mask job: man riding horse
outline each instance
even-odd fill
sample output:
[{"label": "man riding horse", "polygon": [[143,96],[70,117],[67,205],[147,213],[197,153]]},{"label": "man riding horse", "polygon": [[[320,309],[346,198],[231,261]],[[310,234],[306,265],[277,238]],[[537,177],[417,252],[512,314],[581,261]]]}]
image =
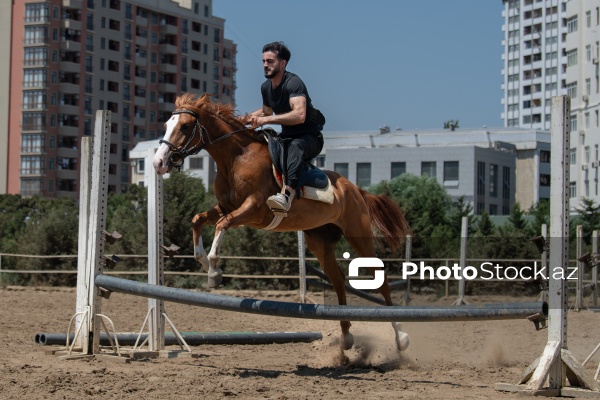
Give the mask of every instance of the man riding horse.
[{"label": "man riding horse", "polygon": [[290,209],[293,198],[299,194],[298,187],[300,168],[303,162],[312,160],[321,152],[324,143],[321,131],[325,121],[320,112],[313,107],[306,87],[301,79],[297,75],[285,70],[292,54],[282,42],[274,42],[264,45],[263,50],[263,60],[264,74],[267,79],[261,86],[263,104],[261,108],[251,113],[248,120],[254,128],[268,124],[278,124],[282,126],[278,141],[282,144],[284,184],[282,192],[270,196],[267,201],[267,205],[275,212],[286,213]]}]

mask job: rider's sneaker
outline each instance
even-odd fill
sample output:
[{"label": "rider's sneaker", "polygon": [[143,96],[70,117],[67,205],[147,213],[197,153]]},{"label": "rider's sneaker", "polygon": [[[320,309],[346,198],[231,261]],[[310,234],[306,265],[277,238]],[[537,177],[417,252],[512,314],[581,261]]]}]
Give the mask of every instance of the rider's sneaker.
[{"label": "rider's sneaker", "polygon": [[291,204],[291,200],[286,194],[280,193],[275,194],[269,197],[266,203],[272,210],[277,211],[286,212],[290,210]]}]

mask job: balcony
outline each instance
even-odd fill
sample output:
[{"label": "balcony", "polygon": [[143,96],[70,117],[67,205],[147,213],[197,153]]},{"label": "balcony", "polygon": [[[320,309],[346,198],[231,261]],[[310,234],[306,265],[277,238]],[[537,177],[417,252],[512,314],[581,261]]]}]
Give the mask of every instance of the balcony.
[{"label": "balcony", "polygon": [[78,115],[80,110],[80,107],[76,105],[61,104],[60,106],[59,104],[59,113],[63,114],[74,115]]},{"label": "balcony", "polygon": [[77,31],[81,31],[81,22],[73,19],[66,19],[62,21],[62,27],[66,29],[72,29]]},{"label": "balcony", "polygon": [[135,19],[135,22],[137,26],[147,26],[148,24],[148,19],[142,16],[138,15],[137,15]]},{"label": "balcony", "polygon": [[79,42],[71,41],[61,41],[60,48],[61,46],[61,50],[80,52],[81,50],[81,45]]},{"label": "balcony", "polygon": [[174,25],[168,24],[161,24],[160,27],[160,33],[163,34],[167,34],[178,35],[179,33],[178,27]]},{"label": "balcony", "polygon": [[77,137],[79,134],[80,129],[79,127],[69,126],[61,126],[59,129],[60,134],[66,136]]},{"label": "balcony", "polygon": [[165,43],[159,45],[159,49],[161,53],[172,54],[177,54],[178,50],[177,46],[176,46],[172,44]]},{"label": "balcony", "polygon": [[164,92],[177,93],[178,91],[177,85],[172,83],[159,83],[158,88],[159,92]]},{"label": "balcony", "polygon": [[63,8],[67,8],[82,9],[83,7],[83,0],[62,0],[62,6]]},{"label": "balcony", "polygon": [[158,68],[160,73],[177,73],[178,71],[177,65],[164,63],[160,63]]}]

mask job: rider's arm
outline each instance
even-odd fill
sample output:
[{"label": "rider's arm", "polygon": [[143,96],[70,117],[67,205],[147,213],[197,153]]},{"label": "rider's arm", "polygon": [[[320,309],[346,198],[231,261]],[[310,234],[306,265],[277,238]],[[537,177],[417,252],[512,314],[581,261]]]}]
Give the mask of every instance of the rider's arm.
[{"label": "rider's arm", "polygon": [[259,109],[253,112],[248,114],[250,116],[263,117],[261,116],[271,115],[273,114],[273,110],[265,105],[263,105],[262,108]]},{"label": "rider's arm", "polygon": [[[303,96],[290,97],[289,103],[290,102],[291,111],[287,113],[275,115],[272,114],[272,109],[270,114],[265,113],[265,116],[261,117],[258,125],[269,124],[289,125],[288,126],[300,124],[304,122],[306,117],[306,98]],[[262,109],[266,108],[264,105]]]}]

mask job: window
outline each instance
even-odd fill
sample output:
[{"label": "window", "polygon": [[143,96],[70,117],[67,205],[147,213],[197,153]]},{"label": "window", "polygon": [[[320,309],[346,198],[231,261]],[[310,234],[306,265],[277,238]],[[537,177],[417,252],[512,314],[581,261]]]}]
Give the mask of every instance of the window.
[{"label": "window", "polygon": [[570,151],[570,165],[575,165],[577,160],[576,161],[577,157],[576,156],[577,152],[575,148],[571,148]]},{"label": "window", "polygon": [[510,199],[511,187],[511,171],[510,167],[504,166],[503,169],[503,175],[502,179],[503,179],[502,197],[505,201]]},{"label": "window", "polygon": [[48,35],[48,28],[44,26],[26,26],[24,34],[24,44],[29,45],[39,44],[43,44],[47,43]]},{"label": "window", "polygon": [[392,162],[391,165],[391,179],[392,179],[406,173],[406,163],[404,162]]},{"label": "window", "polygon": [[575,113],[573,116],[572,114],[570,119],[571,123],[571,132],[576,132],[578,128],[577,117],[577,116]]},{"label": "window", "polygon": [[22,135],[21,152],[24,153],[39,153],[43,151],[45,142],[43,135]]},{"label": "window", "polygon": [[591,27],[591,22],[592,18],[591,15],[591,11],[586,11],[586,27],[589,28]]},{"label": "window", "polygon": [[37,87],[41,87],[45,86],[47,79],[47,71],[42,69],[37,70],[33,69],[31,70],[24,70],[24,78],[23,87],[26,88]]},{"label": "window", "polygon": [[40,65],[44,66],[47,65],[47,61],[48,57],[47,49],[42,47],[34,47],[32,48],[28,47],[24,49],[24,66],[31,66]]},{"label": "window", "polygon": [[550,151],[546,150],[540,150],[540,163],[550,163]]},{"label": "window", "polygon": [[334,171],[342,176],[348,178],[349,172],[349,167],[348,163],[334,163]]},{"label": "window", "polygon": [[26,4],[25,9],[25,22],[27,23],[48,22],[48,14],[49,12],[47,4],[34,3],[32,4]]},{"label": "window", "polygon": [[568,33],[572,33],[577,31],[578,29],[578,18],[579,17],[575,16],[567,19],[567,29]]},{"label": "window", "polygon": [[571,99],[575,99],[577,96],[577,82],[566,84],[567,94]]},{"label": "window", "polygon": [[477,194],[480,195],[485,195],[485,162],[483,162],[479,161],[477,165]]},{"label": "window", "polygon": [[188,160],[190,160],[189,167],[191,169],[198,170],[202,170],[203,168],[203,162],[204,158],[200,157],[192,157]]},{"label": "window", "polygon": [[566,53],[567,57],[567,66],[569,67],[577,65],[577,60],[578,54],[577,49],[576,49],[569,51]]},{"label": "window", "polygon": [[497,197],[498,193],[498,165],[494,164],[490,164],[490,186],[489,193],[490,197]]},{"label": "window", "polygon": [[444,186],[448,186],[457,187],[459,186],[459,161],[445,161],[444,164],[443,178],[443,182]]},{"label": "window", "polygon": [[540,174],[540,186],[547,187],[551,186],[550,185],[550,175],[548,174]]},{"label": "window", "polygon": [[577,197],[577,186],[575,181],[571,181],[569,187],[569,192],[570,198],[574,198]]},{"label": "window", "polygon": [[362,188],[367,187],[371,185],[371,163],[357,163],[357,177],[356,181],[358,186]]},{"label": "window", "polygon": [[23,131],[40,130],[44,130],[46,127],[46,113],[29,113],[25,112],[27,113],[23,113],[22,120],[22,127]]},{"label": "window", "polygon": [[433,162],[429,161],[425,161],[421,163],[421,175],[423,176],[436,177],[436,163],[434,160]]},{"label": "window", "polygon": [[23,91],[23,109],[46,109],[46,96],[47,96],[45,91]]}]

